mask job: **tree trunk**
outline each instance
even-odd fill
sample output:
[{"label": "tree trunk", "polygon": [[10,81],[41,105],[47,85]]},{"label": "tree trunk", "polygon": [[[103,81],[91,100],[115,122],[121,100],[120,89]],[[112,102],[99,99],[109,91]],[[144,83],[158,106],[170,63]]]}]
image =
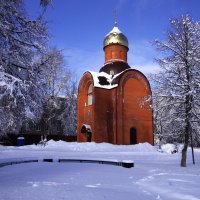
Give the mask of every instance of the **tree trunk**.
[{"label": "tree trunk", "polygon": [[184,147],[182,151],[182,156],[181,163],[181,167],[186,167],[187,151],[187,149],[188,145],[186,144],[184,144]]},{"label": "tree trunk", "polygon": [[186,124],[185,127],[185,136],[184,147],[182,151],[181,167],[186,167],[187,151],[188,146],[189,142],[189,137],[191,133],[190,119],[191,103],[191,95],[187,95],[186,97],[185,106],[186,115],[184,116],[186,116],[185,123]]},{"label": "tree trunk", "polygon": [[190,125],[191,119],[191,114],[193,98],[192,94],[190,93],[191,91],[191,86],[190,88],[191,82],[191,78],[192,80],[191,73],[191,67],[189,63],[189,37],[188,24],[184,24],[184,31],[185,49],[184,59],[185,65],[185,73],[187,82],[186,87],[186,91],[185,91],[187,95],[186,94],[185,105],[185,118],[186,116],[185,123],[185,136],[184,147],[182,151],[181,167],[186,167],[187,150],[189,142],[189,137],[192,133],[191,124]]},{"label": "tree trunk", "polygon": [[185,106],[186,112],[186,117],[185,124],[186,122],[185,129],[185,134],[184,147],[182,151],[181,167],[186,167],[187,151],[188,146],[189,142],[189,137],[191,133],[191,128],[189,119],[190,117],[191,105],[191,101],[190,103],[191,96],[189,95],[186,96],[186,101],[185,105],[187,106]]}]

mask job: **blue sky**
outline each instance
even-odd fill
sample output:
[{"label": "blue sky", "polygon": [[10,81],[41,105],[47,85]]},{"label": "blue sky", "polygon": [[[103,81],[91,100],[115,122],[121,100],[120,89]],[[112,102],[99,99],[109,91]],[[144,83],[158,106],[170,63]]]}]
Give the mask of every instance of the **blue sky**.
[{"label": "blue sky", "polygon": [[[48,24],[51,37],[50,39],[51,45],[64,50],[67,63],[67,65],[76,71],[78,80],[83,73],[83,72],[89,70],[98,71],[104,63],[103,42],[104,37],[114,27],[114,8],[117,8],[117,19],[119,28],[127,37],[129,41],[129,45],[128,62],[130,66],[139,70],[146,74],[157,70],[157,65],[154,61],[154,58],[158,55],[151,43],[154,39],[165,39],[165,33],[169,28],[169,19],[180,16],[182,14],[189,14],[195,20],[199,20],[200,16],[200,0],[53,0],[52,6],[48,7],[45,14],[46,18],[49,22]],[[39,0],[25,0],[27,8],[27,12],[32,16],[36,16],[40,11]]]}]

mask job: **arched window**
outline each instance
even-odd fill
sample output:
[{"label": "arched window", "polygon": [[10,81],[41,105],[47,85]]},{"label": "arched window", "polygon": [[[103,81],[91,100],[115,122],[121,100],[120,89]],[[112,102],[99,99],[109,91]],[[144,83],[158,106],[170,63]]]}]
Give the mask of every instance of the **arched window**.
[{"label": "arched window", "polygon": [[93,86],[91,83],[88,88],[88,95],[87,93],[88,97],[88,105],[92,105],[92,98]]}]

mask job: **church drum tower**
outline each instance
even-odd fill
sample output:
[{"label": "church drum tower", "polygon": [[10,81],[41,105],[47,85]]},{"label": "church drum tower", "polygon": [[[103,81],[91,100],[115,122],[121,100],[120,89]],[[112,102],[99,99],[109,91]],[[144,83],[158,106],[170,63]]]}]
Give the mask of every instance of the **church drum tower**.
[{"label": "church drum tower", "polygon": [[91,141],[98,142],[106,142],[116,144],[134,144],[146,142],[153,144],[153,127],[151,101],[151,89],[147,78],[138,70],[130,68],[127,62],[128,42],[126,37],[118,28],[116,22],[114,27],[105,37],[104,42],[105,62],[99,72],[94,72],[88,71],[84,73],[79,82],[78,95],[78,114],[77,137],[78,142],[87,142]]}]

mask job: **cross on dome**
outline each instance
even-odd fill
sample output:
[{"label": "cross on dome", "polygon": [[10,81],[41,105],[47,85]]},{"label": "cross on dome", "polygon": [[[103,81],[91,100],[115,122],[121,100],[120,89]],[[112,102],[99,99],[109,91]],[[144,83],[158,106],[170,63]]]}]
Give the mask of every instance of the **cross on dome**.
[{"label": "cross on dome", "polygon": [[114,8],[114,27],[117,27],[117,10],[118,9]]}]

